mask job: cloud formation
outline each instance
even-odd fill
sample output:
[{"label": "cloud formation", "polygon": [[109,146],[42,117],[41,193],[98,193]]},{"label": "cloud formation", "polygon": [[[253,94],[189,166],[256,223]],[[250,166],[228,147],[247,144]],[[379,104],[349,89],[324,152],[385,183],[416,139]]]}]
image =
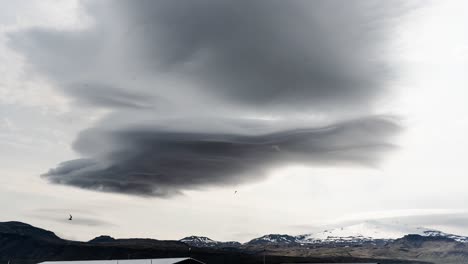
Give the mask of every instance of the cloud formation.
[{"label": "cloud formation", "polygon": [[89,130],[81,134],[74,148],[90,158],[66,161],[42,176],[53,182],[96,190],[150,196],[169,196],[178,193],[182,190],[208,186],[235,184],[257,180],[264,177],[267,169],[290,163],[332,165],[355,164],[374,165],[382,151],[389,150],[393,146],[387,141],[399,129],[388,117],[375,117],[346,122],[315,129],[307,128],[282,131],[264,134],[235,134],[227,132],[209,133],[173,131],[156,127],[136,128],[109,132],[96,129]]},{"label": "cloud formation", "polygon": [[[239,106],[268,111],[312,110],[321,112],[338,111],[350,111],[374,104],[374,98],[382,93],[390,72],[384,56],[388,20],[397,13],[394,2],[390,5],[383,1],[350,1],[345,5],[340,1],[295,1],[291,3],[280,1],[226,1],[198,0],[181,2],[161,1],[149,1],[85,2],[84,8],[94,20],[93,26],[86,30],[68,31],[37,29],[11,34],[11,46],[25,55],[34,69],[46,74],[74,99],[101,107],[139,105],[155,96],[167,97],[174,104],[187,103],[179,97],[191,96],[203,103],[216,101],[215,104]],[[119,103],[125,98],[134,103]]]},{"label": "cloud formation", "polygon": [[31,69],[44,75],[78,105],[109,109],[110,115],[79,135],[73,148],[84,158],[65,162],[43,175],[52,182],[98,190],[150,196],[169,196],[186,190],[208,186],[247,182],[261,178],[269,168],[291,163],[318,164],[373,164],[380,159],[380,152],[391,145],[390,138],[399,129],[392,118],[375,115],[377,98],[385,94],[392,70],[384,55],[391,19],[402,10],[384,1],[329,1],[226,1],[204,0],[176,1],[115,1],[83,2],[83,9],[94,22],[88,28],[79,30],[33,29],[10,34],[10,46],[24,55]]}]

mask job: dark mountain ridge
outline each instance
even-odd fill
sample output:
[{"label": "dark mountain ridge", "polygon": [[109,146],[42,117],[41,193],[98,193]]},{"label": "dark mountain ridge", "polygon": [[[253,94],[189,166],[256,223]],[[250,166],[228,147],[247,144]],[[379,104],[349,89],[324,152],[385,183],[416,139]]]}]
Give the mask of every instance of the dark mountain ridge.
[{"label": "dark mountain ridge", "polygon": [[32,226],[28,224],[14,221],[8,222],[0,222],[0,234],[6,234],[24,236],[46,240],[63,240],[57,236],[53,232]]},{"label": "dark mountain ridge", "polygon": [[[325,262],[357,262],[404,263],[431,263],[432,258],[441,257],[440,251],[432,251],[427,248],[434,242],[437,248],[446,247],[449,253],[445,254],[445,258],[455,260],[468,259],[466,246],[453,240],[434,237],[426,237],[422,238],[413,236],[403,238],[384,246],[373,248],[366,246],[352,248],[340,247],[312,247],[288,242],[288,247],[275,243],[265,244],[257,242],[264,240],[291,240],[293,236],[283,235],[270,235],[244,244],[227,242],[227,247],[220,246],[210,247],[190,245],[182,241],[210,242],[208,238],[204,237],[200,239],[194,236],[185,238],[180,241],[170,241],[132,238],[128,239],[116,239],[109,236],[100,236],[87,242],[80,242],[61,239],[52,232],[26,224],[18,222],[0,222],[0,261],[22,264],[38,263],[43,261],[64,260],[118,259],[139,258],[184,257],[191,256],[209,263],[247,263],[262,263],[264,254],[270,264],[289,262],[287,263],[302,262],[316,263]],[[420,251],[432,253],[423,258],[418,257]],[[404,249],[403,254],[398,254],[398,248]],[[445,262],[449,263],[463,263],[461,262]]]}]

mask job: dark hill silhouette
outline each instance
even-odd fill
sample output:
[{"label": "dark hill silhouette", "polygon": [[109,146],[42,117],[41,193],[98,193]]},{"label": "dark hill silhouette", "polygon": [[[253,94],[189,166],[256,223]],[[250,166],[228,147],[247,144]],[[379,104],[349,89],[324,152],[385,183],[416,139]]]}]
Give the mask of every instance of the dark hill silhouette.
[{"label": "dark hill silhouette", "polygon": [[53,232],[32,226],[28,224],[14,221],[9,222],[0,222],[0,234],[5,234],[25,236],[33,238],[41,239],[46,240],[63,240],[57,236]]}]

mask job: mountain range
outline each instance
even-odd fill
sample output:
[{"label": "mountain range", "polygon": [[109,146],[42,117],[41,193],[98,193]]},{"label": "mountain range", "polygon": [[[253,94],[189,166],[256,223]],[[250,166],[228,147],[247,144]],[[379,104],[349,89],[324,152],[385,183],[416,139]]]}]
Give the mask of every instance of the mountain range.
[{"label": "mountain range", "polygon": [[417,235],[425,237],[441,237],[451,239],[457,242],[468,243],[468,237],[445,233],[441,231],[422,227],[414,227],[406,225],[402,225],[397,223],[384,223],[377,221],[366,221],[361,223],[330,229],[315,233],[304,234],[295,236],[284,234],[269,234],[253,239],[246,243],[242,244],[238,242],[226,242],[216,241],[206,237],[192,236],[181,239],[182,242],[199,247],[229,247],[245,245],[265,245],[269,244],[286,245],[322,245],[326,244],[330,245],[334,244],[349,245],[357,245],[369,243],[376,244],[387,243],[403,237],[407,235]]},{"label": "mountain range", "polygon": [[190,236],[177,241],[142,238],[130,238],[118,239],[103,235],[86,242],[66,240],[59,237],[50,231],[19,222],[0,222],[0,263],[23,264],[30,264],[48,260],[75,260],[180,257],[190,256],[209,263],[246,263],[263,263],[264,256],[269,264],[282,263],[338,263],[349,262],[410,263],[445,263],[449,264],[468,263],[468,238],[425,228],[416,228],[394,224],[384,224],[377,222],[368,222],[326,230],[320,232],[295,236],[274,234],[266,235],[242,244],[238,242],[220,242],[201,236]]}]

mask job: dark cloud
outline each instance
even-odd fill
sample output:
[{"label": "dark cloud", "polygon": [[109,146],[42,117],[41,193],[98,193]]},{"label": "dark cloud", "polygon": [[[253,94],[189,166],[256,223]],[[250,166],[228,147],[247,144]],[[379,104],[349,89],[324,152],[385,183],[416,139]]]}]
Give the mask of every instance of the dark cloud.
[{"label": "dark cloud", "polygon": [[[76,99],[103,107],[113,107],[139,105],[135,100],[149,95],[166,96],[175,103],[182,97],[197,94],[219,103],[272,111],[285,111],[310,109],[321,112],[339,111],[346,112],[369,107],[375,103],[374,97],[382,94],[389,76],[389,65],[385,63],[385,44],[389,19],[395,17],[402,8],[394,2],[378,1],[300,1],[220,1],[208,0],[186,1],[140,1],[86,2],[85,8],[95,21],[89,30],[66,31],[35,29],[10,35],[12,47],[26,55],[32,67],[48,75]],[[106,87],[104,94],[100,89],[95,92],[83,88],[83,81],[96,82]],[[122,101],[123,89],[132,91],[131,102]],[[143,98],[141,103],[146,105],[148,98]]]},{"label": "dark cloud", "polygon": [[[183,74],[196,84],[226,100],[249,106],[285,106],[290,109],[292,101],[299,107],[319,109],[341,107],[355,107],[358,102],[362,104],[373,103],[370,99],[381,92],[381,84],[388,72],[379,54],[382,50],[383,31],[374,28],[383,25],[382,14],[389,15],[391,6],[381,1],[376,5],[368,1],[352,1],[345,5],[340,1],[298,1],[293,3],[282,1],[204,1],[163,2],[145,1],[135,5],[125,1],[124,8],[129,14],[131,38],[134,42],[136,58],[143,60],[150,58],[151,64],[144,64],[157,70]],[[387,8],[384,14],[381,8]]]},{"label": "dark cloud", "polygon": [[100,154],[87,159],[80,159],[65,162],[42,176],[53,182],[103,191],[152,196],[171,196],[183,190],[209,186],[241,183],[261,179],[268,169],[290,163],[313,164],[356,164],[373,165],[378,159],[380,152],[390,149],[389,137],[399,128],[389,119],[382,117],[370,118],[350,121],[316,129],[304,128],[265,134],[197,133],[191,132],[171,131],[155,128],[132,128],[112,132],[93,129],[82,133],[75,144],[77,150],[86,154]]},{"label": "dark cloud", "polygon": [[[110,115],[79,135],[74,147],[85,158],[64,162],[44,175],[49,181],[91,189],[141,195],[169,196],[185,190],[207,186],[246,182],[261,178],[268,169],[290,163],[319,164],[374,164],[380,157],[380,152],[390,146],[389,138],[397,129],[394,120],[375,115],[378,97],[384,94],[392,72],[384,55],[391,22],[402,10],[402,6],[395,2],[369,0],[355,1],[224,1],[211,0],[181,1],[164,0],[154,1],[84,1],[83,8],[94,21],[87,29],[71,30],[33,29],[10,34],[10,46],[24,55],[31,70],[40,72],[78,104],[111,110]],[[264,117],[274,117],[275,122],[266,121]]]}]

